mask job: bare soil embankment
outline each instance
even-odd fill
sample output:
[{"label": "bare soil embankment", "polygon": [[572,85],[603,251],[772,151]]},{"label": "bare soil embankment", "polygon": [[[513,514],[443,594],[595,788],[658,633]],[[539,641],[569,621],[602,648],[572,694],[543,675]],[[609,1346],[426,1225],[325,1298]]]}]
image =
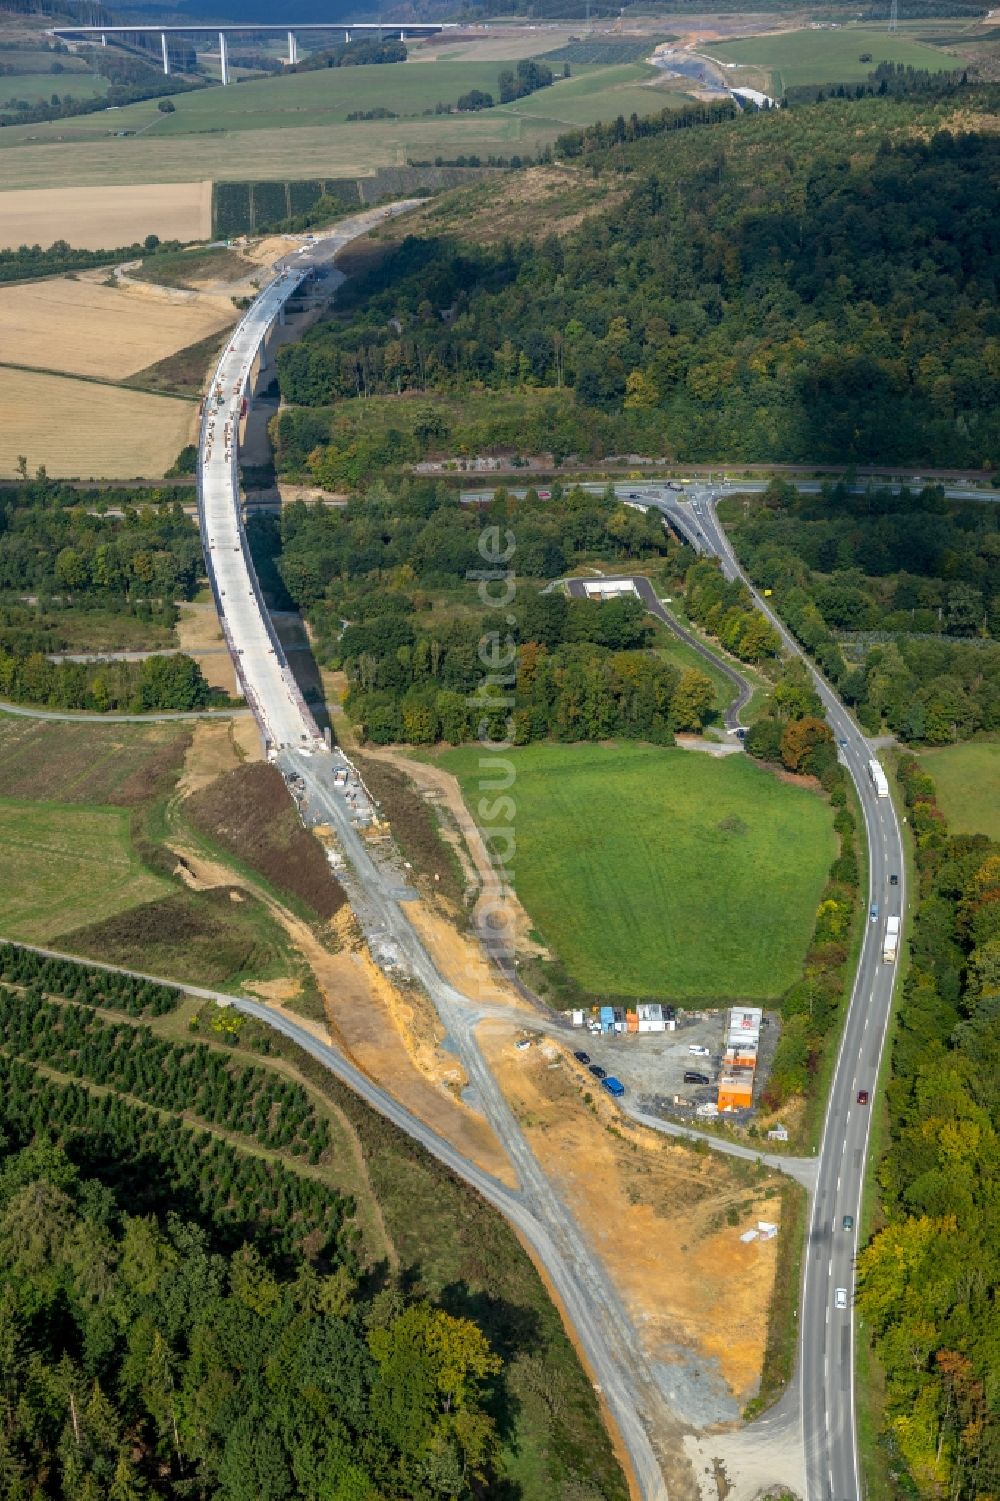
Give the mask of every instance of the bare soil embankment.
[{"label": "bare soil embankment", "polygon": [[330,920],[346,903],[346,894],[332,873],[323,848],[315,836],[304,828],[279,772],[268,764],[256,763],[231,770],[185,800],[185,813],[195,829],[262,875],[273,888],[294,898],[324,922]]}]

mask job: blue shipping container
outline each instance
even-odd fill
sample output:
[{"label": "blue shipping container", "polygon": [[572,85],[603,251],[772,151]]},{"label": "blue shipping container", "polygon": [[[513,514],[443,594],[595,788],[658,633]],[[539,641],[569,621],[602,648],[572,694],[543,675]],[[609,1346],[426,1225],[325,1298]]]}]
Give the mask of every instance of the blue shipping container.
[{"label": "blue shipping container", "polygon": [[604,1088],[613,1096],[617,1098],[625,1094],[625,1090],[624,1086],[615,1076],[609,1076],[601,1081]]}]

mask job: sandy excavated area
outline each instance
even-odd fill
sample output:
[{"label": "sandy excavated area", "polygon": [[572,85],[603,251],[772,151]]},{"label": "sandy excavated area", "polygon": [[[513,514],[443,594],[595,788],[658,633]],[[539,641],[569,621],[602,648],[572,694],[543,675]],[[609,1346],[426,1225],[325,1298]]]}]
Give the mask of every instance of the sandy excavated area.
[{"label": "sandy excavated area", "polygon": [[186,444],[195,440],[198,412],[195,403],[60,376],[0,368],[0,478],[16,475],[18,454],[26,456],[31,471],[43,464],[53,478],[106,479],[161,479]]},{"label": "sandy excavated area", "polygon": [[111,287],[90,279],[55,278],[0,288],[0,356],[3,362],[114,380],[124,379],[232,323],[234,312],[230,299],[188,295],[182,300],[168,290],[141,284]]},{"label": "sandy excavated area", "polygon": [[90,186],[11,190],[0,195],[0,248],[14,248],[23,244],[48,246],[61,238],[77,249],[111,249],[135,244],[151,233],[163,240],[209,239],[211,235],[212,181],[153,183],[129,186]]},{"label": "sandy excavated area", "polygon": [[[295,1018],[325,1040],[332,1040],[353,1062],[428,1125],[509,1186],[516,1187],[516,1180],[505,1152],[484,1120],[459,1098],[467,1079],[457,1059],[442,1047],[441,1027],[429,1002],[420,991],[403,992],[370,959],[349,909],[344,907],[329,924],[340,950],[333,954],[311,925],[301,920],[255,882],[221,862],[210,860],[180,835],[171,840],[171,847],[182,862],[177,871],[188,884],[204,888],[214,886],[242,887],[263,902],[309,966],[323,995],[329,1030]],[[200,724],[193,734],[178,791],[185,796],[251,756],[247,736],[257,733],[250,720]],[[280,1011],[287,992],[281,987],[267,999]],[[260,760],[259,740],[252,755]]]},{"label": "sandy excavated area", "polygon": [[[668,1392],[676,1384],[675,1411],[698,1425],[733,1418],[758,1385],[767,1334],[767,1316],[776,1263],[777,1241],[741,1243],[740,1234],[761,1219],[780,1221],[780,1197],[765,1198],[765,1189],[778,1184],[776,1176],[752,1184],[744,1173],[716,1155],[701,1156],[629,1124],[590,1076],[552,1041],[537,1038],[522,1052],[514,1045],[526,1032],[499,1020],[482,1022],[476,1035],[539,1160],[603,1260],[635,1322],[650,1356],[665,1367],[664,1384]],[[740,1211],[736,1226],[726,1223],[731,1205]]]},{"label": "sandy excavated area", "polygon": [[181,605],[176,630],[180,648],[198,662],[209,685],[234,695],[239,691],[232,659],[227,648],[215,605],[210,601],[187,603]]},{"label": "sandy excavated area", "polygon": [[487,1123],[459,1098],[467,1079],[457,1058],[441,1047],[442,1029],[433,1008],[422,992],[397,989],[377,966],[353,934],[354,921],[347,908],[333,920],[343,943],[338,954],[307,955],[324,996],[331,1038],[368,1076],[388,1090],[401,1103],[485,1169],[513,1188],[517,1182],[507,1157]]},{"label": "sandy excavated area", "polygon": [[[458,830],[457,834],[445,824],[440,825],[440,836],[454,848],[467,877],[475,880],[480,887],[473,914],[490,911],[505,925],[519,954],[546,955],[548,950],[531,938],[532,921],[512,889],[499,881],[478,826],[466,807],[458,780],[441,766],[415,761],[397,750],[365,746],[364,756],[385,761],[403,771],[431,805],[445,809]],[[462,962],[478,981],[497,989],[496,972],[485,963],[478,945],[460,939]],[[457,941],[459,937],[446,923],[440,923],[441,938],[447,948],[446,934]],[[503,997],[520,1005],[516,991],[502,989]],[[462,981],[450,973],[453,983],[462,986]],[[410,916],[418,915],[413,908]]]},{"label": "sandy excavated area", "polygon": [[264,759],[262,743],[256,722],[250,717],[216,721],[202,720],[197,722],[191,733],[191,740],[185,756],[183,771],[178,783],[178,792],[183,796],[201,789],[223,774],[245,763]]}]

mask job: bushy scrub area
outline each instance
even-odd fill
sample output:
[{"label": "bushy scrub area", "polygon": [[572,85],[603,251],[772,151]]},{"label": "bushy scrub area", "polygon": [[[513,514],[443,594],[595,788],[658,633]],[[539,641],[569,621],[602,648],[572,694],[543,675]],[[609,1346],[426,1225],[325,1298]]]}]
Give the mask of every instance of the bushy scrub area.
[{"label": "bushy scrub area", "polygon": [[924,1499],[946,1494],[963,1501],[988,1494],[1000,1485],[1000,1427],[995,1396],[1000,1369],[995,1337],[999,1275],[995,1188],[1000,1167],[1000,846],[981,834],[951,834],[937,803],[933,779],[915,757],[903,756],[897,768],[914,842],[919,898],[910,938],[911,960],[899,1002],[888,1101],[890,1144],[878,1173],[883,1223],[859,1258],[859,1307],[884,1372],[886,1393],[881,1439],[892,1471],[911,1494]]},{"label": "bushy scrub area", "polygon": [[[287,403],[324,410],[325,433],[318,437],[307,463],[321,484],[343,474],[343,445],[330,427],[330,405],[347,396],[497,393],[497,422],[505,422],[504,401],[527,391],[570,390],[574,401],[544,447],[558,456],[618,451],[701,459],[914,463],[975,467],[1000,463],[998,326],[995,305],[1000,142],[978,123],[996,108],[992,90],[955,87],[943,95],[839,101],[728,118],[673,120],[669,134],[655,131],[655,121],[622,120],[559,140],[559,159],[577,161],[626,189],[611,211],[572,231],[487,245],[464,242],[460,231],[410,237],[346,288],[335,313],[279,355],[279,382]],[[423,447],[448,448],[441,436],[412,434]],[[593,414],[593,440],[574,414]]]},{"label": "bushy scrub area", "polygon": [[941,746],[1000,728],[1000,518],[994,505],[948,502],[939,487],[897,491],[874,487],[859,495],[840,483],[808,497],[783,482],[774,482],[764,495],[727,500],[720,510],[747,571],[759,587],[771,590],[775,608],[872,734],[886,728],[903,740]]},{"label": "bushy scrub area", "polygon": [[806,1096],[812,1111],[821,1106],[822,1064],[831,1043],[835,1043],[851,983],[852,947],[860,909],[861,865],[850,781],[838,760],[833,736],[825,720],[821,700],[801,659],[794,658],[784,663],[764,712],[749,729],[743,745],[750,756],[780,771],[811,778],[827,795],[838,845],[813,915],[813,929],[801,971],[780,996],[781,1032],[763,1099],[765,1107],[778,1109],[796,1097]]}]

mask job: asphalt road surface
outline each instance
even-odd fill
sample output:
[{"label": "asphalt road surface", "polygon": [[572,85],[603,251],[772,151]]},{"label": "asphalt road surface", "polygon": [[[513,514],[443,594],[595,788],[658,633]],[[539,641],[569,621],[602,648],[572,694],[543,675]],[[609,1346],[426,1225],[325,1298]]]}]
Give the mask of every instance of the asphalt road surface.
[{"label": "asphalt road surface", "polygon": [[[392,889],[371,859],[344,798],[332,786],[324,744],[294,682],[261,600],[240,521],[236,458],[240,412],[258,350],[286,298],[300,285],[307,267],[319,266],[372,220],[366,214],[286,260],[237,328],[216,372],[202,427],[199,498],[209,571],[241,681],[273,755],[335,827],[350,867],[349,888],[366,933],[389,948],[432,997],[484,1115],[503,1143],[517,1172],[520,1188],[513,1194],[449,1148],[450,1165],[516,1223],[548,1271],[618,1426],[644,1497],[665,1497],[663,1477],[651,1439],[676,1426],[639,1341],[609,1280],[543,1173],[480,1052],[474,1033],[477,1004],[441,977],[405,914],[405,894]],[[800,1380],[801,1418],[809,1501],[860,1501],[854,1413],[854,1260],[871,1111],[858,1092],[874,1093],[888,1020],[895,969],[881,958],[886,913],[906,911],[901,836],[891,799],[877,797],[867,769],[872,749],[825,681],[813,671],[830,723],[857,789],[870,849],[869,902],[878,904],[878,921],[868,923],[833,1079],[816,1172],[802,1295]],[[713,508],[721,488],[699,483],[679,494],[665,485],[618,486],[622,498],[655,508],[698,551],[718,556],[728,577],[743,577]],[[754,594],[757,605],[778,629],[790,653],[799,647],[762,598]],[[397,1122],[419,1140],[429,1136],[421,1122]],[[305,1032],[295,1039],[313,1051],[323,1046]],[[744,482],[741,490],[764,489],[764,482]],[[441,1156],[440,1142],[424,1144]]]},{"label": "asphalt road surface", "polygon": [[[868,769],[874,751],[840,700],[807,660],[846,767],[855,785],[865,823],[869,852],[869,907],[877,904],[878,920],[868,921],[826,1112],[809,1225],[800,1316],[800,1396],[808,1501],[861,1501],[854,1406],[854,1320],[855,1258],[873,1099],[886,1035],[896,969],[882,958],[886,916],[905,916],[905,870],[901,835],[892,797],[878,797]],[[743,574],[714,510],[720,491],[693,485],[683,501],[674,496],[659,503],[669,517],[693,522],[700,550],[718,557],[728,578],[741,578],[792,654],[804,655],[787,629]],[[867,1092],[869,1104],[860,1104],[859,1093]],[[840,1289],[844,1306],[836,1306]],[[899,885],[889,884],[894,873]]]}]

